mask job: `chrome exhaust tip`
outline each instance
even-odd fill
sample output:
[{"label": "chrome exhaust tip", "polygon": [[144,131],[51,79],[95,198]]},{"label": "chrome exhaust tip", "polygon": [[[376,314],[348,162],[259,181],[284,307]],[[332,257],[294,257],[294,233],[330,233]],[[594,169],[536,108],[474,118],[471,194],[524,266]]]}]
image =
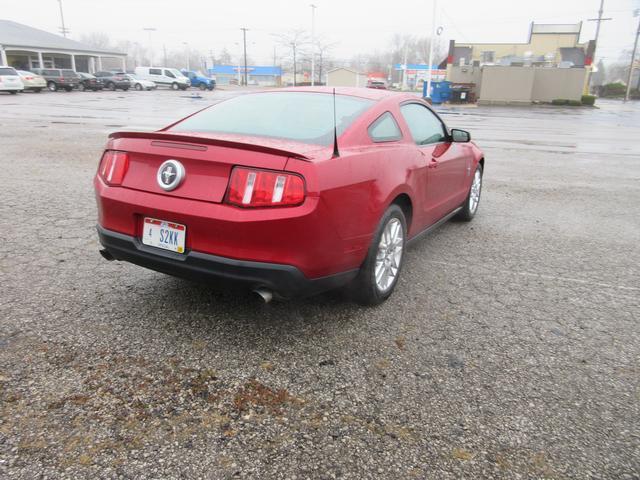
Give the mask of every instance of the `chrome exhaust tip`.
[{"label": "chrome exhaust tip", "polygon": [[100,249],[99,252],[103,258],[107,260],[108,261],[114,261],[115,259],[111,253],[108,250],[104,249]]},{"label": "chrome exhaust tip", "polygon": [[253,289],[253,293],[257,294],[264,302],[265,304],[270,303],[273,298],[273,293],[269,290],[265,288],[261,287],[254,290]]}]

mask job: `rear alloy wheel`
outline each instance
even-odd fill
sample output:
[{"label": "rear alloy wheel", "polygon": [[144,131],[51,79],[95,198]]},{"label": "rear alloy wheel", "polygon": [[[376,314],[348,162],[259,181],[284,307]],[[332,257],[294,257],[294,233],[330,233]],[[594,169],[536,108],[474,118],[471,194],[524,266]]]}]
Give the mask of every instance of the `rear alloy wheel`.
[{"label": "rear alloy wheel", "polygon": [[109,82],[106,87],[107,87],[107,89],[111,91],[115,91],[116,89],[116,87],[114,83],[113,82]]},{"label": "rear alloy wheel", "polygon": [[50,91],[54,92],[58,90],[58,87],[56,83],[52,81],[50,81],[47,83],[47,87]]},{"label": "rear alloy wheel", "polygon": [[172,83],[171,87],[173,90],[177,90],[179,89],[179,85],[175,82],[173,83]]},{"label": "rear alloy wheel", "polygon": [[143,88],[141,84],[140,83],[136,83],[135,85],[135,89],[138,91],[144,90],[143,89]]},{"label": "rear alloy wheel", "polygon": [[389,297],[397,284],[403,263],[407,229],[405,216],[401,208],[394,204],[387,209],[380,222],[364,263],[351,286],[352,294],[357,301],[364,305],[376,305],[381,303]]},{"label": "rear alloy wheel", "polygon": [[482,186],[483,170],[482,165],[478,164],[477,168],[475,172],[467,198],[462,206],[462,210],[458,213],[457,218],[464,221],[471,221],[476,214],[480,199]]},{"label": "rear alloy wheel", "polygon": [[199,86],[199,89],[203,91],[206,90],[207,86],[203,83],[202,82]]},{"label": "rear alloy wheel", "polygon": [[84,83],[80,83],[78,87],[79,91],[80,91],[84,92],[87,88]]}]

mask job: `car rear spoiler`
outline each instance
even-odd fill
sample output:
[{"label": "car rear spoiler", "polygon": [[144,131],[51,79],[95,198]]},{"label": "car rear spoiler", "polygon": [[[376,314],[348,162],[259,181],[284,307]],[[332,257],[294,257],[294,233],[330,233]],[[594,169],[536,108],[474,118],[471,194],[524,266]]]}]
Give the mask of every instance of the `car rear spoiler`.
[{"label": "car rear spoiler", "polygon": [[170,142],[179,142],[194,145],[209,145],[233,148],[270,154],[294,158],[302,160],[310,160],[310,158],[297,152],[263,145],[220,139],[161,132],[150,132],[121,131],[109,134],[109,139],[119,139],[123,138],[142,139],[156,140]]}]

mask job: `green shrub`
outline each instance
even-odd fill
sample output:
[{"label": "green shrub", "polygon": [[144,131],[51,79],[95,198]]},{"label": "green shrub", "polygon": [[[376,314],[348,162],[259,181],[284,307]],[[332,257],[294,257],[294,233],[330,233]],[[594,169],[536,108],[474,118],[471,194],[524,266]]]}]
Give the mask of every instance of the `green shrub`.
[{"label": "green shrub", "polygon": [[606,84],[601,87],[601,95],[599,96],[606,97],[620,97],[625,95],[626,91],[626,85],[620,82],[615,82],[617,83],[612,83]]},{"label": "green shrub", "polygon": [[581,99],[581,103],[586,106],[592,106],[595,104],[596,96],[592,95],[582,95]]},{"label": "green shrub", "polygon": [[569,106],[582,106],[582,102],[579,100],[569,100],[568,103]]},{"label": "green shrub", "polygon": [[550,102],[554,105],[567,105],[569,101],[565,99],[555,99]]}]

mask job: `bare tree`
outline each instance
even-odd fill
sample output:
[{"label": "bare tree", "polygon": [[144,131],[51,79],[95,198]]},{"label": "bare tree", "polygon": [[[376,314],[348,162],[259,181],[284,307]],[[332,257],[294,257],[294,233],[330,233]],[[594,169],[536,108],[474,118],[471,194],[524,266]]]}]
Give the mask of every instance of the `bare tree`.
[{"label": "bare tree", "polygon": [[339,43],[335,42],[328,42],[321,38],[316,42],[316,47],[315,49],[317,54],[316,59],[316,65],[318,77],[317,80],[318,83],[322,83],[322,78],[323,72],[327,70],[327,63],[330,62],[330,58],[329,58],[331,50]]},{"label": "bare tree", "polygon": [[110,38],[107,33],[101,32],[92,32],[94,33],[85,34],[81,35],[80,41],[88,45],[98,49],[107,50],[113,47]]},{"label": "bare tree", "polygon": [[298,60],[307,53],[302,49],[309,44],[307,34],[305,30],[295,29],[283,34],[274,34],[279,44],[284,47],[286,54],[282,57],[291,62],[293,74],[293,83],[295,87],[297,84]]},{"label": "bare tree", "polygon": [[216,58],[216,64],[229,65],[233,62],[232,61],[231,55],[227,49],[223,48],[218,58]]}]

